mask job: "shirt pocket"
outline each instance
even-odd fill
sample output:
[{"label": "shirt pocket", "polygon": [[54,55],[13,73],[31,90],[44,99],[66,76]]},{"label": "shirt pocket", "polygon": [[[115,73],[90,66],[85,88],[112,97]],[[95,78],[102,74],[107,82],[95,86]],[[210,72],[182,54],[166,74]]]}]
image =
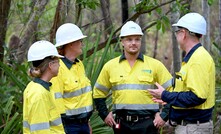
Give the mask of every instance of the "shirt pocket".
[{"label": "shirt pocket", "polygon": [[121,75],[113,77],[111,77],[110,80],[111,85],[113,86],[121,84],[123,84],[125,80],[125,76]]},{"label": "shirt pocket", "polygon": [[153,76],[151,75],[140,75],[142,76],[138,76],[138,81],[139,79],[140,84],[148,84],[149,85],[154,83],[153,78]]},{"label": "shirt pocket", "polygon": [[79,81],[77,79],[67,78],[69,79],[65,79],[64,82],[64,92],[72,92],[78,89],[79,85]]},{"label": "shirt pocket", "polygon": [[175,86],[174,91],[178,91],[178,92],[183,90],[184,86],[183,76],[182,73],[178,73],[180,72],[176,73],[175,84]]}]

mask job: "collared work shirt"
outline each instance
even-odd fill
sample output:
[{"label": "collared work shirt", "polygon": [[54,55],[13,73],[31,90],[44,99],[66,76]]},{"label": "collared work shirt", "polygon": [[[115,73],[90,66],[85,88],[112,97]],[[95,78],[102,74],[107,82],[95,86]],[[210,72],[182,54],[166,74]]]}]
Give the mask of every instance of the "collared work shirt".
[{"label": "collared work shirt", "polygon": [[35,80],[30,82],[27,86],[24,92],[23,96],[24,100],[23,107],[23,133],[26,134],[31,134],[29,133],[36,134],[43,134],[41,133],[48,134],[63,134],[65,133],[63,127],[60,116],[60,114],[57,110],[55,103],[49,91],[49,88],[50,84],[41,80],[41,79],[36,78]]},{"label": "collared work shirt", "polygon": [[141,110],[145,113],[142,114],[148,114],[148,110],[159,110],[159,104],[153,102],[152,97],[146,89],[152,89],[156,87],[154,85],[156,81],[163,86],[168,89],[172,86],[172,77],[166,68],[162,63],[157,60],[150,57],[144,55],[140,55],[132,67],[130,65],[123,55],[118,57],[111,60],[105,64],[98,78],[93,91],[94,91],[93,96],[95,99],[102,98],[106,98],[111,90],[112,93],[113,110],[132,110],[136,113],[133,114],[139,114]]},{"label": "collared work shirt", "polygon": [[[65,114],[68,116],[77,116],[83,114],[91,113],[93,109],[92,102],[92,91],[89,79],[86,76],[83,63],[80,60],[76,59],[74,63],[70,61],[66,58],[62,58],[64,59],[60,59],[60,66],[58,76],[53,78],[52,81],[53,85],[55,85],[52,89],[54,93],[55,98],[57,107],[61,107],[61,114]],[[80,117],[78,118],[82,118],[84,117]]]},{"label": "collared work shirt", "polygon": [[178,121],[182,120],[193,121],[200,121],[202,122],[211,120],[212,115],[212,111],[215,104],[215,65],[213,60],[209,53],[205,50],[201,44],[198,44],[194,46],[183,60],[181,70],[177,73],[177,77],[174,92],[170,93],[164,92],[162,94],[162,99],[169,103],[173,106],[171,110],[170,115],[171,120]]}]

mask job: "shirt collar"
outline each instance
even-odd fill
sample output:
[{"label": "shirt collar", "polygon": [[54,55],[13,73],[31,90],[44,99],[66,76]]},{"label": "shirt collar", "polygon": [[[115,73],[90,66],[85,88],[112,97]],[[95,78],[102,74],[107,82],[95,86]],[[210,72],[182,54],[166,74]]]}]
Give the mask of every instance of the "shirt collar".
[{"label": "shirt collar", "polygon": [[51,82],[47,82],[42,80],[43,79],[38,78],[34,78],[33,82],[37,83],[41,85],[46,89],[49,90],[49,87],[53,84]]},{"label": "shirt collar", "polygon": [[[142,61],[144,61],[144,59],[143,54],[139,53],[138,57],[136,58]],[[123,53],[120,58],[119,61],[120,62],[124,60],[126,60],[125,54]]]},{"label": "shirt collar", "polygon": [[74,62],[71,61],[65,57],[61,59],[69,70],[71,68],[73,64],[77,64],[75,63],[80,61],[76,58]]},{"label": "shirt collar", "polygon": [[202,47],[201,43],[199,43],[193,47],[184,58],[183,61],[184,62],[186,62],[187,63],[190,58],[197,48],[198,49],[201,45]]}]

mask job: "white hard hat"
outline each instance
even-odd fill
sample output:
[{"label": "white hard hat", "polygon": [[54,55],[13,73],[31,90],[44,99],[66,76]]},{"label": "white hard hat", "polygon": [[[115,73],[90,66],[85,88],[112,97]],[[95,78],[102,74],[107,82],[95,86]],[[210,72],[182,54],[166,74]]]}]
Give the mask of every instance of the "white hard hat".
[{"label": "white hard hat", "polygon": [[143,33],[140,26],[136,23],[132,21],[129,21],[123,25],[121,29],[120,36],[121,37],[132,35],[141,35],[142,37]]},{"label": "white hard hat", "polygon": [[197,13],[189,13],[180,18],[178,22],[177,23],[172,25],[172,26],[176,26],[185,28],[189,30],[191,32],[200,34],[205,35],[206,33],[206,25],[207,25],[205,20],[203,16]]},{"label": "white hard hat", "polygon": [[84,38],[88,36],[83,35],[83,34],[79,27],[74,24],[70,23],[67,23],[62,25],[57,29],[56,36],[56,44],[55,46],[57,47],[73,42]]},{"label": "white hard hat", "polygon": [[42,41],[38,41],[31,45],[28,51],[28,57],[27,55],[28,61],[33,61],[42,60],[47,57],[50,56],[55,56],[61,58],[64,56],[59,55],[57,50],[55,46],[50,42],[49,41],[41,40]]}]

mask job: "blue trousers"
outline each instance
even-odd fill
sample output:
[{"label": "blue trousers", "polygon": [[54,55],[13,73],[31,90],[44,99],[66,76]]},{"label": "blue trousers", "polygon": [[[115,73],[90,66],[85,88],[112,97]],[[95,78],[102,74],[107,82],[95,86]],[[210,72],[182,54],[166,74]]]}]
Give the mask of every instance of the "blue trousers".
[{"label": "blue trousers", "polygon": [[66,134],[90,134],[90,130],[88,122],[84,122],[82,123],[81,121],[81,123],[73,121],[72,123],[72,121],[68,121],[64,119],[62,119],[62,121],[65,131]]}]

